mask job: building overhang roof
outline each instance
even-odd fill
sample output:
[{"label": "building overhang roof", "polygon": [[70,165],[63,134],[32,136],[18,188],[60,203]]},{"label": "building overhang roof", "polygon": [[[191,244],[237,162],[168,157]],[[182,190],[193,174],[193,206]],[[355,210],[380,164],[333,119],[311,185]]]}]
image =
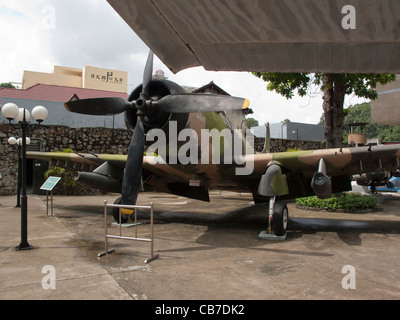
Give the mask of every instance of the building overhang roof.
[{"label": "building overhang roof", "polygon": [[225,71],[295,72],[354,73],[400,73],[400,0],[224,0],[106,0],[145,43],[163,62],[171,71],[176,72],[190,67],[203,66],[206,70]]}]

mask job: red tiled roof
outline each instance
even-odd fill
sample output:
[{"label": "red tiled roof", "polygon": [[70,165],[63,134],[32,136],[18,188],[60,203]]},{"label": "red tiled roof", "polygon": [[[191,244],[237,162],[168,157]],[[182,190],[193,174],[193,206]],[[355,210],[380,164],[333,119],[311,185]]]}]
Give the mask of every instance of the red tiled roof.
[{"label": "red tiled roof", "polygon": [[24,90],[9,88],[0,88],[0,105],[1,103],[1,97],[16,98],[38,100],[67,102],[74,94],[80,99],[94,98],[107,97],[117,97],[128,98],[128,94],[108,91],[89,89],[69,87],[42,84],[38,84]]}]

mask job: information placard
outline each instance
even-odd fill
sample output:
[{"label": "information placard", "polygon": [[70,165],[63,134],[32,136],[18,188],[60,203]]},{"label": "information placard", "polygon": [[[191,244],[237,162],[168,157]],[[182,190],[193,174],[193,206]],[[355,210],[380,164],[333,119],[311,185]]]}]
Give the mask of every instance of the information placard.
[{"label": "information placard", "polygon": [[41,190],[52,191],[52,190],[55,186],[60,180],[62,178],[58,177],[50,176],[44,183],[40,188]]}]

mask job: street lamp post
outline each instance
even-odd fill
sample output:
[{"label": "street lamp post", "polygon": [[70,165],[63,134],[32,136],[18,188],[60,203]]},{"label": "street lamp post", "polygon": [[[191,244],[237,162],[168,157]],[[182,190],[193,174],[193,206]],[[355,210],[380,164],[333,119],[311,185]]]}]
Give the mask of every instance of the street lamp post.
[{"label": "street lamp post", "polygon": [[[21,169],[22,171],[21,156],[21,152],[22,140],[21,138],[17,139],[14,137],[10,137],[7,142],[11,145],[17,145],[18,151],[18,173],[17,178],[18,176],[17,183],[17,202],[16,207],[21,207],[20,199],[21,195],[22,176]],[[26,145],[30,144],[30,138],[26,138]]]},{"label": "street lamp post", "polygon": [[[21,125],[22,132],[21,159],[22,167],[21,174],[22,178],[21,181],[22,185],[21,204],[21,240],[20,244],[16,248],[16,250],[29,250],[34,248],[28,243],[27,230],[28,229],[27,216],[28,212],[27,207],[28,202],[26,192],[26,179],[27,175],[26,158],[26,146],[27,144],[26,133],[30,116],[29,111],[24,108],[18,108],[18,106],[12,103],[6,103],[2,108],[2,112],[6,119],[10,121],[14,119],[18,121]],[[32,116],[39,124],[47,118],[48,113],[47,109],[41,106],[38,106],[32,109]]]}]

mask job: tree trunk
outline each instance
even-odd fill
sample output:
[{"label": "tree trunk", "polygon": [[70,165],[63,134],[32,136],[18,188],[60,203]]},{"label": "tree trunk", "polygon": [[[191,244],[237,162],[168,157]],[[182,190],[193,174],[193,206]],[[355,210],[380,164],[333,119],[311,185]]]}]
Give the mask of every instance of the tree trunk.
[{"label": "tree trunk", "polygon": [[343,108],[346,89],[345,85],[333,80],[332,74],[326,74],[324,78],[323,85],[324,92],[323,101],[323,107],[325,119],[325,132],[326,148],[338,148],[342,146],[343,134],[343,127],[344,115]]}]

